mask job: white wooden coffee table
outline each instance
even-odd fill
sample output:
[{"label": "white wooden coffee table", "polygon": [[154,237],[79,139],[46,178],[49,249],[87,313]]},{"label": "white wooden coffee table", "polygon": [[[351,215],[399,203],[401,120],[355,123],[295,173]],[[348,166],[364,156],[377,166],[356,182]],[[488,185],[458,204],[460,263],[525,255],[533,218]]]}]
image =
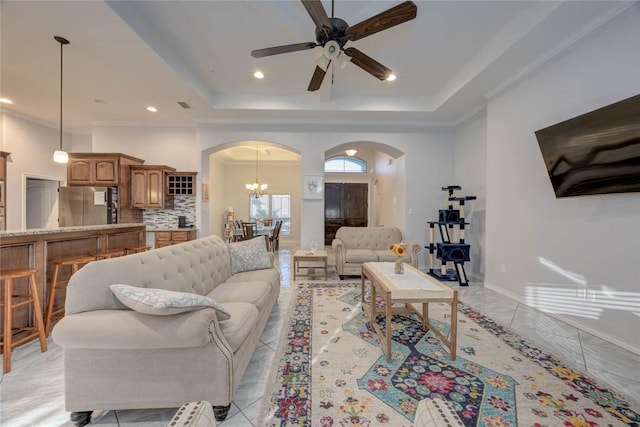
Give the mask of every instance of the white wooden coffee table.
[{"label": "white wooden coffee table", "polygon": [[[430,330],[442,343],[449,351],[451,360],[456,360],[457,318],[458,292],[412,266],[406,263],[403,274],[394,274],[394,262],[365,262],[362,267],[361,293],[362,303],[362,308],[369,316],[371,325],[377,333],[388,361],[391,361],[391,319],[393,314],[417,314],[422,320],[424,331]],[[447,302],[451,305],[450,318],[450,333],[448,338],[435,328],[429,320],[429,306],[430,302]],[[377,314],[384,314],[386,336],[376,322]],[[365,302],[365,279],[369,279],[371,286],[370,300]],[[385,307],[376,307],[376,294],[380,294],[385,303]],[[399,303],[403,306],[392,306]]]},{"label": "white wooden coffee table", "polygon": [[[321,250],[312,251],[304,250],[298,250],[294,253],[293,260],[293,269],[294,281],[298,276],[302,276],[312,278],[318,276],[317,269],[322,269],[325,281],[327,278],[327,250]],[[301,272],[299,268],[306,268],[306,274]],[[306,263],[306,266],[301,266],[300,263]]]}]

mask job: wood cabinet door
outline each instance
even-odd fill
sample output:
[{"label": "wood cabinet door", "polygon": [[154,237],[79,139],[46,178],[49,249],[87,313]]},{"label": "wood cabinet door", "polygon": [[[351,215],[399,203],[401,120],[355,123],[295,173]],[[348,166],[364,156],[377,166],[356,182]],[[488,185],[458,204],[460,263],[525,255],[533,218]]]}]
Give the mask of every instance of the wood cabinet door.
[{"label": "wood cabinet door", "polygon": [[146,170],[138,170],[131,168],[131,203],[134,208],[143,208],[147,205],[146,176]]},{"label": "wood cabinet door", "polygon": [[95,159],[92,166],[94,173],[95,178],[94,183],[97,185],[118,185],[119,170],[118,159]]},{"label": "wood cabinet door", "polygon": [[160,209],[164,207],[164,193],[165,189],[164,182],[164,172],[160,170],[147,170],[147,207],[152,208],[156,208]]},{"label": "wood cabinet door", "polygon": [[70,160],[70,161],[67,167],[67,185],[92,185],[92,176],[91,172],[92,168],[91,161],[87,159],[80,159],[76,160]]}]

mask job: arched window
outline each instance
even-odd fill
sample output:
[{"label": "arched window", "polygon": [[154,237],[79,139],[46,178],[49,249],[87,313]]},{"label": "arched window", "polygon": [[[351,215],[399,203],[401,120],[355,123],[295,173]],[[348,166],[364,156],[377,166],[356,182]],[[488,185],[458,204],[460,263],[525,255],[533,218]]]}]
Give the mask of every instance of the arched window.
[{"label": "arched window", "polygon": [[324,172],[345,173],[366,173],[366,162],[360,159],[355,157],[345,156],[338,156],[327,159],[325,162]]}]

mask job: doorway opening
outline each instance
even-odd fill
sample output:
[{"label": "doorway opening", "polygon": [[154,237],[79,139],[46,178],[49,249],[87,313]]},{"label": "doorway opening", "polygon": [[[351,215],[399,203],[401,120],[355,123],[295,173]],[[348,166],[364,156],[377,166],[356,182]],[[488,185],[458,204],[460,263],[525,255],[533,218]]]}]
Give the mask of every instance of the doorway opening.
[{"label": "doorway opening", "polygon": [[360,227],[368,227],[368,183],[325,183],[325,234],[324,232],[325,245],[331,245],[338,229],[343,226]]},{"label": "doorway opening", "polygon": [[47,178],[33,177],[25,176],[25,216],[23,219],[23,228],[30,229],[44,228],[49,229],[58,228],[58,190],[60,183],[59,181]]}]

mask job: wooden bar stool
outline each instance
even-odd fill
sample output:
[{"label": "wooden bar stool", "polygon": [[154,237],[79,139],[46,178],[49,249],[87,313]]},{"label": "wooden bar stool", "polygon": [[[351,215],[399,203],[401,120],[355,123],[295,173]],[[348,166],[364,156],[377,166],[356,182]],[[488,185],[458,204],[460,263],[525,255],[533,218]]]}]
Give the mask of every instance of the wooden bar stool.
[{"label": "wooden bar stool", "polygon": [[92,255],[81,255],[62,259],[53,260],[53,273],[48,300],[46,320],[45,330],[47,337],[51,331],[52,325],[52,321],[62,319],[64,316],[64,306],[55,310],[55,296],[58,289],[66,291],[66,286],[69,280],[58,280],[59,273],[61,267],[70,267],[70,277],[82,266],[97,259]]},{"label": "wooden bar stool", "polygon": [[104,252],[91,253],[90,256],[94,257],[96,261],[97,260],[108,259],[123,256],[125,253],[125,249],[119,249],[115,250],[112,250]]},{"label": "wooden bar stool", "polygon": [[151,246],[140,246],[138,247],[126,247],[124,248],[125,252],[125,255],[143,252],[147,251],[152,249]]},{"label": "wooden bar stool", "polygon": [[[20,269],[0,270],[0,280],[4,282],[4,288],[2,304],[3,308],[3,332],[2,336],[3,360],[3,368],[5,374],[11,370],[11,359],[12,349],[17,346],[38,336],[40,342],[41,351],[46,353],[47,347],[45,329],[42,313],[42,309],[36,285],[35,275],[37,271],[36,269],[26,268],[28,269]],[[31,327],[13,327],[13,309],[28,304],[33,304],[33,316],[36,325]],[[14,294],[13,289],[13,279],[29,277],[29,291],[25,294]],[[18,332],[31,331],[31,333],[13,341],[13,331]],[[22,300],[14,303],[14,299]]]}]

